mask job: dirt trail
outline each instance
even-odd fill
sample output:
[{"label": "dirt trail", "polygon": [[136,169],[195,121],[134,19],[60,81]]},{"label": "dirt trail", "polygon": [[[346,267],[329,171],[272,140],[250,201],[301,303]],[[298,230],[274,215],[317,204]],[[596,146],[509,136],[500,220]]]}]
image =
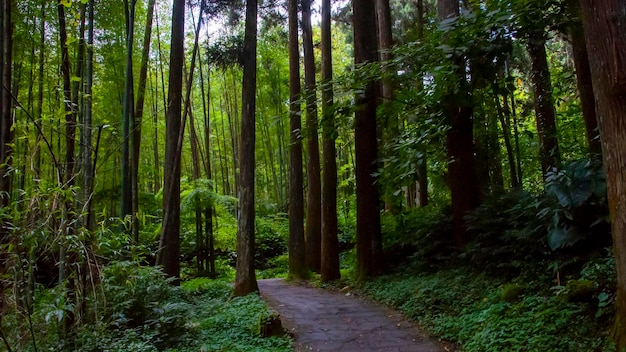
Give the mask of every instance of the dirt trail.
[{"label": "dirt trail", "polygon": [[400,313],[356,297],[285,282],[281,279],[259,280],[260,295],[275,310],[279,313],[284,326],[294,335],[295,351],[321,351],[362,352],[387,351],[410,352],[430,352],[449,351],[450,349],[439,345],[429,340],[411,323],[404,319]]}]

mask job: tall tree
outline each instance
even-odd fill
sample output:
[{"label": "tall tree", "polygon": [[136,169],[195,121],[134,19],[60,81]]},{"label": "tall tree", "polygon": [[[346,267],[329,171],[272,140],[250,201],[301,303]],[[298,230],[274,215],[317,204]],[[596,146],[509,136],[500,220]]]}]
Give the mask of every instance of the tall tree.
[{"label": "tall tree", "polygon": [[543,30],[532,30],[527,34],[528,44],[527,42],[528,51],[531,61],[531,78],[533,82],[534,101],[536,118],[537,130],[539,140],[540,156],[542,172],[545,180],[548,171],[555,167],[560,167],[560,154],[557,136],[556,113],[553,102],[552,87],[550,79],[550,74],[545,47],[546,38]]},{"label": "tall tree", "polygon": [[[363,280],[379,271],[382,264],[382,246],[380,217],[379,194],[376,181],[378,149],[376,115],[378,103],[378,82],[370,81],[365,84],[364,90],[356,95],[355,129],[356,187],[356,214],[357,262],[356,273],[358,280]],[[353,9],[354,53],[355,65],[377,62],[378,58],[377,42],[371,38],[376,38],[376,21],[375,0],[354,0],[352,5]]]},{"label": "tall tree", "polygon": [[322,282],[332,281],[340,278],[337,209],[337,171],[335,138],[336,130],[333,105],[332,64],[331,21],[331,0],[322,0],[321,19],[321,69],[322,91],[322,126],[323,160],[322,207],[321,248],[321,264],[320,273]]},{"label": "tall tree", "polygon": [[584,28],[590,63],[594,90],[597,104],[598,122],[601,137],[604,167],[607,180],[607,192],[611,222],[617,277],[617,313],[613,336],[618,351],[626,350],[626,204],[624,200],[626,196],[626,117],[626,48],[626,2],[619,0],[580,0],[583,16]]},{"label": "tall tree", "polygon": [[[131,157],[131,132],[133,127],[134,113],[134,94],[133,63],[134,34],[135,18],[136,0],[124,0],[124,4],[126,24],[126,60],[122,123],[123,127],[122,140],[121,185],[121,203],[120,216],[124,219],[130,215],[133,229],[134,227],[134,215],[132,211],[132,199],[131,166],[132,162]],[[139,237],[135,237],[133,232],[133,238],[136,244]]]},{"label": "tall tree", "polygon": [[169,277],[180,278],[180,265],[179,261],[180,243],[180,159],[182,139],[181,112],[183,80],[184,45],[184,34],[185,0],[174,0],[172,12],[172,23],[169,82],[166,118],[166,143],[164,173],[163,212],[163,223],[161,231],[157,264],[163,266],[164,271]]},{"label": "tall tree", "polygon": [[306,128],[307,150],[307,210],[305,236],[306,242],[307,264],[310,269],[316,272],[320,272],[321,240],[321,190],[320,167],[319,145],[317,128],[318,128],[318,114],[316,90],[316,72],[312,33],[311,16],[311,0],[301,0],[302,8],[302,34],[303,38],[306,104]]},{"label": "tall tree", "polygon": [[301,118],[301,106],[300,97],[301,91],[298,36],[298,0],[288,0],[289,52],[289,75],[290,109],[289,113],[290,121],[290,159],[289,182],[289,276],[298,279],[306,278],[308,273],[305,253],[306,251],[304,225],[303,174]]},{"label": "tall tree", "polygon": [[[452,64],[456,67],[455,78],[458,82],[457,87],[451,94],[447,95],[443,102],[444,115],[449,124],[450,128],[447,133],[447,147],[448,169],[453,215],[453,230],[455,242],[458,248],[462,246],[468,241],[468,234],[464,218],[466,214],[478,205],[480,197],[480,190],[477,178],[473,136],[473,108],[471,102],[469,83],[466,78],[465,68],[467,64],[463,58],[457,56]],[[450,20],[459,17],[459,2],[455,0],[438,0],[438,16],[440,20]]]},{"label": "tall tree", "polygon": [[585,125],[585,130],[590,152],[598,154],[601,153],[601,146],[599,133],[597,123],[597,118],[591,72],[584,30],[582,23],[582,15],[579,0],[570,0],[568,3],[570,11],[574,18],[573,22],[569,27],[569,37],[572,47],[572,55],[574,60],[577,82],[578,91],[580,98],[582,112]]},{"label": "tall tree", "polygon": [[139,164],[141,137],[141,127],[143,115],[147,78],[152,28],[155,0],[149,0],[147,6],[147,11],[143,42],[140,68],[139,69],[139,79],[137,87],[137,99],[131,123],[130,136],[131,140],[132,152],[130,159],[131,209],[132,215],[132,233],[136,243],[139,243],[139,220],[137,216],[139,209],[139,191],[138,187],[139,179]]},{"label": "tall tree", "polygon": [[87,215],[84,224],[85,228],[89,230],[93,229],[92,208],[93,204],[91,194],[93,191],[93,183],[95,167],[92,164],[92,158],[93,150],[92,146],[93,108],[92,90],[93,84],[93,67],[94,21],[94,0],[89,0],[88,5],[88,23],[87,46],[87,56],[85,72],[84,103],[84,112],[82,124],[82,138],[84,145],[84,149],[82,162],[83,176],[83,184],[85,208]]},{"label": "tall tree", "polygon": [[[0,95],[0,203],[0,207],[5,207],[10,203],[11,187],[11,173],[9,169],[11,165],[13,136],[12,129],[13,122],[12,115],[12,102],[11,93],[13,54],[13,43],[12,0],[2,0],[2,14],[0,18],[0,28],[2,31],[0,34],[0,54],[2,57],[0,69],[2,88]],[[5,226],[4,220],[0,224],[0,244],[4,244]]]},{"label": "tall tree", "polygon": [[243,296],[258,290],[254,266],[255,245],[254,226],[255,215],[254,208],[255,138],[256,79],[257,25],[257,19],[258,5],[257,0],[247,0],[246,6],[245,29],[243,48],[242,112],[241,119],[241,133],[239,191],[239,212],[237,240],[237,253],[236,276],[233,294],[237,296]]}]

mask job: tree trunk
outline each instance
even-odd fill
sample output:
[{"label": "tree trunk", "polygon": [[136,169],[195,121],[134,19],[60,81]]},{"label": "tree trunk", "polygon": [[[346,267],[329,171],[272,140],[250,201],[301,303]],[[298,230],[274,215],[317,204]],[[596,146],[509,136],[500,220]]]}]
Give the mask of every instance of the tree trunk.
[{"label": "tree trunk", "polygon": [[316,87],[316,72],[313,45],[311,19],[310,0],[302,0],[302,27],[304,56],[306,115],[307,163],[307,208],[305,235],[306,245],[306,259],[309,269],[315,272],[320,272],[321,250],[321,189],[319,144],[317,131],[318,125]]},{"label": "tree trunk", "polygon": [[[132,198],[131,165],[132,163],[130,151],[131,133],[133,127],[134,113],[134,91],[133,68],[133,54],[134,34],[135,10],[136,0],[124,0],[126,21],[126,57],[125,80],[123,104],[123,118],[121,177],[121,200],[120,215],[124,222],[128,216],[131,216],[131,224],[134,224],[134,215],[132,211]],[[138,245],[138,235],[133,232],[131,227],[134,243]]]},{"label": "tree trunk", "polygon": [[[468,241],[468,233],[464,219],[465,215],[479,204],[481,195],[476,170],[473,135],[473,123],[472,119],[473,109],[469,102],[471,101],[469,86],[464,69],[466,65],[461,58],[455,64],[458,68],[456,78],[462,88],[457,93],[447,97],[444,102],[444,114],[450,122],[450,129],[447,133],[447,149],[449,181],[451,194],[453,217],[453,233],[456,246],[460,248]],[[459,13],[459,2],[452,0],[438,0],[438,14],[440,20],[457,17]]]},{"label": "tree trunk", "polygon": [[626,349],[626,204],[624,200],[626,196],[626,160],[626,38],[626,16],[626,3],[621,0],[580,0],[581,6],[594,90],[596,97],[599,127],[602,145],[603,159],[607,180],[607,192],[611,221],[617,276],[617,296],[616,300],[617,312],[613,335],[618,351]]},{"label": "tree trunk", "polygon": [[[416,194],[416,202],[419,207],[423,207],[427,206],[429,202],[428,183],[428,165],[426,149],[427,146],[421,146],[422,154],[417,164],[417,180],[415,184]],[[424,5],[423,0],[417,0],[417,36],[420,41],[423,41],[424,35]],[[423,80],[418,83],[419,89],[423,89]]]},{"label": "tree trunk", "polygon": [[[504,117],[510,113],[507,110],[503,109],[500,103],[500,98],[494,89],[494,99],[497,110],[497,115],[502,129],[504,142],[505,142],[505,148],[507,152],[507,156],[511,186],[511,188],[518,189],[520,188],[519,179],[518,179],[513,148],[510,138],[510,132],[511,128],[509,123],[510,119]],[[504,101],[506,102],[507,97],[504,95]]]},{"label": "tree trunk", "polygon": [[[2,32],[0,35],[1,42],[0,47],[2,58],[1,68],[0,73],[3,87],[0,93],[1,100],[0,123],[0,207],[5,207],[10,204],[11,194],[11,174],[9,170],[12,163],[12,148],[13,138],[12,127],[13,123],[12,114],[12,108],[13,104],[11,96],[13,53],[12,47],[13,45],[12,0],[2,0],[2,14],[0,25]],[[5,244],[5,240],[8,233],[7,224],[3,221],[0,225],[0,244]]]},{"label": "tree trunk", "polygon": [[557,136],[556,115],[555,109],[553,104],[552,89],[549,68],[546,55],[545,46],[545,39],[542,33],[531,32],[528,36],[528,50],[531,61],[531,78],[533,82],[534,100],[538,138],[539,136],[540,156],[542,172],[545,181],[548,170],[549,171],[553,168],[560,168],[560,154]]},{"label": "tree trunk", "polygon": [[[594,93],[590,66],[584,30],[582,23],[578,21],[574,21],[569,28],[569,35],[571,43],[576,74],[578,91],[580,99],[586,134],[590,152],[596,154],[601,154],[601,145],[598,127]],[[580,4],[578,0],[570,0],[568,3],[570,6],[572,14],[577,19],[582,19]]]},{"label": "tree trunk", "polygon": [[[379,193],[376,181],[378,151],[376,115],[378,103],[379,82],[367,82],[362,93],[358,93],[356,97],[355,128],[356,185],[357,217],[356,236],[357,260],[356,275],[358,280],[364,280],[381,270],[382,260],[382,246],[380,216]],[[378,58],[377,42],[371,38],[376,38],[376,21],[375,0],[353,0],[354,51],[355,65],[371,62],[376,62]]]},{"label": "tree trunk", "polygon": [[184,32],[185,0],[174,0],[172,12],[172,25],[169,80],[168,99],[166,126],[166,144],[164,174],[163,211],[163,220],[157,264],[163,266],[164,271],[167,275],[178,279],[180,275],[180,265],[179,261],[180,243],[180,157],[179,140],[181,136],[181,114],[183,79],[184,44]]},{"label": "tree trunk", "polygon": [[94,225],[92,217],[92,199],[91,195],[93,191],[94,168],[92,166],[92,156],[93,152],[92,143],[92,132],[93,124],[92,113],[93,101],[92,97],[93,75],[93,68],[94,18],[94,0],[90,0],[88,4],[88,24],[87,47],[87,57],[85,73],[86,80],[85,84],[84,93],[85,104],[84,108],[83,125],[82,131],[83,135],[82,139],[84,144],[84,150],[82,163],[83,173],[83,182],[86,217],[84,225],[87,230],[92,230]]},{"label": "tree trunk", "polygon": [[255,136],[256,81],[257,23],[257,17],[258,7],[257,0],[248,0],[246,4],[245,32],[243,52],[242,112],[241,121],[240,175],[239,182],[239,212],[237,242],[237,252],[236,275],[233,296],[242,296],[258,291],[258,285],[256,279],[254,266],[255,244],[254,224],[255,216],[254,210]]},{"label": "tree trunk", "polygon": [[289,184],[289,275],[296,279],[303,279],[308,276],[305,252],[306,254],[304,226],[303,173],[301,123],[301,109],[300,96],[301,92],[298,36],[298,0],[288,0],[289,30],[289,79],[290,101],[290,161]]},{"label": "tree trunk", "polygon": [[131,208],[133,216],[132,227],[132,231],[137,244],[139,241],[139,220],[137,216],[139,209],[139,190],[138,186],[139,180],[139,165],[141,137],[141,127],[143,115],[147,79],[148,63],[150,48],[152,25],[154,10],[155,0],[149,0],[147,7],[146,23],[144,33],[141,61],[137,91],[137,97],[136,108],[134,109],[131,126],[131,141],[132,149],[130,171],[131,195]]},{"label": "tree trunk", "polygon": [[321,249],[321,267],[320,272],[322,283],[340,279],[337,207],[337,170],[335,137],[336,131],[333,105],[332,68],[331,21],[331,0],[322,0],[321,21],[321,69],[322,91],[322,116],[323,162],[322,205]]}]

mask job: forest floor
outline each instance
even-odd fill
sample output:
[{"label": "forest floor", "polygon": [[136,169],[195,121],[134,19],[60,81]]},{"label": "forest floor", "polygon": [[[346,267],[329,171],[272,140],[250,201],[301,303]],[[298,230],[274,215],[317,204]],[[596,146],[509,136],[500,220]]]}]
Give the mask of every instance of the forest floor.
[{"label": "forest floor", "polygon": [[340,351],[344,352],[385,351],[412,352],[434,352],[453,351],[453,347],[432,341],[413,324],[404,318],[401,313],[356,296],[349,292],[334,292],[312,287],[305,282],[299,283],[290,283],[280,279],[259,280],[260,296],[279,314],[283,325],[294,338],[295,351]]}]

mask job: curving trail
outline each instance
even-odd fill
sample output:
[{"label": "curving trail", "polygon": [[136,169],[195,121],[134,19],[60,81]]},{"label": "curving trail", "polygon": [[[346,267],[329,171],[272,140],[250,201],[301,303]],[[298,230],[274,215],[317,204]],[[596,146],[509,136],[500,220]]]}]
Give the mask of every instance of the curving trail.
[{"label": "curving trail", "polygon": [[294,336],[295,351],[373,352],[378,351],[411,352],[436,352],[451,351],[453,348],[442,346],[429,340],[411,323],[404,319],[400,313],[356,297],[286,282],[282,278],[258,281],[261,296],[275,310],[279,313],[283,324]]}]

